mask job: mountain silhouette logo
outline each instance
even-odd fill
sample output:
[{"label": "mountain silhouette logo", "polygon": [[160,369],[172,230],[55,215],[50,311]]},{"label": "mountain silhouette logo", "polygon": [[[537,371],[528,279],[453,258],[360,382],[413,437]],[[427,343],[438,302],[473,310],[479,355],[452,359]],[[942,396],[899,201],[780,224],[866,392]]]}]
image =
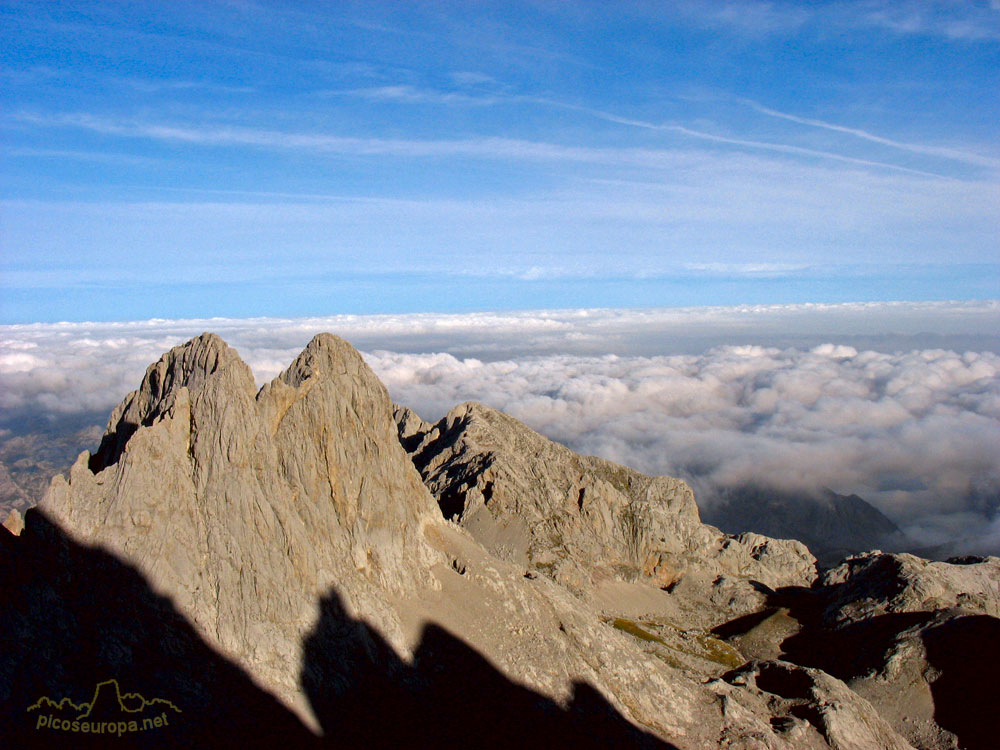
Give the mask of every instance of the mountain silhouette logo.
[{"label": "mountain silhouette logo", "polygon": [[182,712],[175,704],[164,698],[146,699],[142,694],[131,692],[122,692],[116,679],[109,679],[96,684],[91,701],[77,704],[67,697],[57,700],[43,696],[26,709],[28,713],[36,715],[36,729],[100,735],[122,735],[168,727]]}]

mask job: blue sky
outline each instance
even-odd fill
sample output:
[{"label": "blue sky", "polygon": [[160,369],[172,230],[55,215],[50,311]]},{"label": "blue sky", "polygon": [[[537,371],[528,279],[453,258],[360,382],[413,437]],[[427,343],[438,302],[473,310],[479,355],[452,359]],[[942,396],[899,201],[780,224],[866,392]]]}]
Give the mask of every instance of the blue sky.
[{"label": "blue sky", "polygon": [[674,3],[168,3],[2,2],[0,15],[0,322],[555,308],[997,298],[1000,286],[1000,2],[693,2]]}]

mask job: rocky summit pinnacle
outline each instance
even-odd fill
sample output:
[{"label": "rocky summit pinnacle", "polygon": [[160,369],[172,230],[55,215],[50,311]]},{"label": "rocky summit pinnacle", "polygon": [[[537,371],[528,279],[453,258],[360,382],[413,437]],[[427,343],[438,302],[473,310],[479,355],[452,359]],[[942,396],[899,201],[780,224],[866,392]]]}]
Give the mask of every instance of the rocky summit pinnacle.
[{"label": "rocky summit pinnacle", "polygon": [[175,347],[148,368],[139,389],[131,393],[113,412],[100,447],[89,463],[95,472],[115,463],[128,441],[139,426],[152,424],[171,412],[178,393],[182,388],[194,390],[216,372],[237,361],[249,372],[237,353],[215,334],[205,333],[182,346]]},{"label": "rocky summit pinnacle", "polygon": [[676,478],[646,476],[603,459],[580,456],[488,406],[463,403],[434,425],[391,401],[385,388],[351,344],[327,333],[315,337],[281,375],[257,390],[251,370],[222,339],[208,332],[164,354],[112,414],[98,450],[81,454],[66,477],[56,477],[39,506],[0,530],[0,640],[20,644],[0,665],[0,744],[86,746],[88,737],[49,727],[80,718],[66,715],[112,677],[126,694],[173,708],[168,718],[131,738],[137,746],[287,745],[489,747],[575,746],[817,748],[989,747],[976,717],[986,704],[962,697],[967,686],[987,696],[990,686],[971,669],[962,644],[979,643],[975,661],[988,675],[997,670],[1000,561],[994,558],[938,563],[869,551],[823,571],[802,543],[751,534],[729,535],[702,523],[690,487]]},{"label": "rocky summit pinnacle", "polygon": [[[437,556],[420,538],[420,527],[436,511],[433,502],[395,438],[390,402],[383,386],[349,344],[328,335],[316,337],[288,370],[258,392],[249,367],[217,335],[205,334],[169,352],[148,369],[142,383],[113,413],[96,463],[84,453],[65,480],[57,478],[39,507],[58,523],[89,541],[115,550],[137,566],[158,590],[168,592],[209,643],[240,661],[255,660],[255,676],[301,710],[297,683],[301,642],[316,616],[316,602],[334,584],[362,598],[371,590],[403,592],[430,578],[427,569]],[[381,621],[393,621],[391,613],[379,606],[374,613]]]}]

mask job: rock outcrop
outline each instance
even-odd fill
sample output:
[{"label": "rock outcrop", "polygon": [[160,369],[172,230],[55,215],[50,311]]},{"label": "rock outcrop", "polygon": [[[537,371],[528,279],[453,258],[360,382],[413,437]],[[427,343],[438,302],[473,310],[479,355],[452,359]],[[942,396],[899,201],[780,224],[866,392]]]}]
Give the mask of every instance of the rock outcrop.
[{"label": "rock outcrop", "polygon": [[811,585],[816,577],[816,561],[801,543],[753,534],[728,535],[701,523],[692,490],[683,481],[669,477],[649,477],[601,458],[581,456],[535,432],[509,416],[478,403],[460,404],[434,426],[422,421],[410,411],[397,407],[396,415],[400,438],[436,499],[444,516],[457,522],[497,557],[513,562],[582,594],[607,581],[640,582],[671,592],[676,604],[688,603],[688,619],[722,605],[743,612],[763,603],[753,583],[773,588]]},{"label": "rock outcrop", "polygon": [[[871,704],[848,688],[844,683],[817,669],[805,668],[782,660],[759,662],[754,660],[712,682],[712,686],[728,700],[723,703],[723,712],[738,714],[745,712],[764,717],[770,730],[803,748],[831,747],[840,750],[864,750],[868,748],[888,748],[903,750],[912,747],[895,732],[889,723],[879,717]],[[732,686],[744,687],[744,691],[734,692]]]},{"label": "rock outcrop", "polygon": [[316,602],[334,585],[383,629],[390,641],[400,640],[398,619],[385,602],[385,591],[401,594],[430,581],[429,568],[440,557],[421,539],[422,525],[437,517],[435,505],[397,442],[387,392],[354,349],[331,335],[316,336],[286,371],[258,392],[249,367],[217,336],[206,334],[170,351],[148,369],[140,387],[115,408],[97,454],[82,454],[66,479],[57,476],[40,507],[55,523],[91,544],[101,544],[137,566],[157,590],[169,595],[211,646],[240,663],[254,664],[253,675],[308,719],[310,715],[298,685],[302,641],[316,620]]},{"label": "rock outcrop", "polygon": [[[0,530],[0,639],[21,644],[0,666],[0,745],[17,746],[61,736],[66,746],[87,746],[78,734],[43,733],[41,709],[69,711],[111,678],[130,693],[174,702],[176,733],[142,735],[143,746],[254,744],[357,746],[435,743],[438,747],[582,746],[798,748],[803,747],[943,748],[978,738],[961,706],[952,702],[956,643],[972,635],[991,636],[996,625],[995,560],[938,569],[906,556],[855,558],[817,578],[815,561],[802,544],[752,534],[728,535],[701,523],[691,490],[678,479],[646,476],[601,459],[578,456],[497,411],[470,403],[433,425],[393,403],[356,350],[332,335],[316,336],[286,371],[258,391],[248,366],[217,336],[205,334],[165,354],[113,413],[97,452],[81,454],[66,478],[57,476],[39,507],[27,512],[20,537]],[[913,732],[874,682],[927,667],[942,674],[913,700],[923,729]],[[855,631],[888,616],[917,619],[889,623],[890,658],[855,648],[851,667],[816,645],[825,634],[844,649]]]},{"label": "rock outcrop", "polygon": [[15,512],[19,514],[31,506],[31,499],[24,490],[15,483],[5,463],[0,460],[0,518]]},{"label": "rock outcrop", "polygon": [[717,627],[712,633],[751,658],[781,658],[836,677],[873,706],[877,713],[908,741],[918,748],[991,748],[995,743],[985,697],[995,692],[990,684],[1000,665],[1000,558],[968,558],[951,563],[931,562],[906,554],[888,554],[875,551],[851,557],[824,573],[811,589],[791,589],[771,593],[768,608]]},{"label": "rock outcrop", "polygon": [[24,527],[24,523],[23,518],[16,508],[10,511],[2,526],[15,536],[20,534]]}]

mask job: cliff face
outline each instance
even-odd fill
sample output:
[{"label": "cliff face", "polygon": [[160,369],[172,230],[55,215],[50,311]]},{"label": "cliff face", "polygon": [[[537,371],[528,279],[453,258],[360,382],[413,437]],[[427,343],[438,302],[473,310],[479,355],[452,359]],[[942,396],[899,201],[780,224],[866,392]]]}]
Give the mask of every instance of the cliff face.
[{"label": "cliff face", "polygon": [[[700,522],[691,490],[676,478],[646,476],[600,459],[577,456],[501,413],[473,403],[458,407],[434,426],[392,403],[382,385],[350,344],[330,335],[317,336],[283,374],[258,391],[246,363],[218,337],[207,333],[165,354],[113,413],[98,451],[80,455],[67,478],[58,477],[19,537],[0,530],[1,638],[25,646],[0,666],[1,723],[21,742],[38,739],[23,712],[40,694],[65,696],[113,676],[142,683],[141,693],[175,701],[178,725],[200,744],[269,740],[308,744],[322,737],[337,745],[437,742],[442,747],[586,743],[685,747],[907,747],[905,721],[886,709],[883,691],[847,687],[855,672],[807,657],[817,638],[879,615],[879,607],[981,607],[951,612],[952,620],[974,614],[995,623],[992,599],[958,594],[993,585],[996,562],[891,573],[856,561],[817,580],[815,561],[802,544],[750,534],[730,536]],[[942,749],[966,725],[931,712],[932,738]],[[956,630],[935,619],[934,665]],[[913,593],[932,590],[928,576],[950,581],[934,601]]]},{"label": "cliff face", "polygon": [[57,478],[39,507],[56,523],[88,542],[116,551],[139,568],[155,589],[169,595],[210,644],[239,662],[254,665],[254,675],[308,716],[297,686],[301,642],[317,618],[316,601],[336,584],[352,602],[364,603],[366,615],[384,627],[390,639],[399,639],[398,619],[383,603],[385,592],[405,592],[430,581],[429,566],[441,558],[421,538],[421,526],[437,516],[433,502],[395,438],[388,393],[347,342],[328,335],[316,337],[286,371],[258,392],[249,367],[218,336],[204,335],[170,351],[148,369],[141,385],[113,412],[97,455],[79,457],[67,480]]},{"label": "cliff face", "polygon": [[774,588],[811,585],[816,577],[816,561],[799,541],[769,539],[756,534],[728,535],[701,523],[692,490],[682,481],[671,477],[650,477],[600,458],[581,456],[535,432],[509,416],[480,404],[468,403],[458,406],[434,426],[420,422],[402,406],[395,411],[401,440],[439,504],[443,515],[455,521],[497,557],[514,561],[583,595],[605,581],[640,582],[672,593],[674,601],[689,603],[688,619],[713,610],[707,599],[743,612],[763,602],[749,580]]}]

